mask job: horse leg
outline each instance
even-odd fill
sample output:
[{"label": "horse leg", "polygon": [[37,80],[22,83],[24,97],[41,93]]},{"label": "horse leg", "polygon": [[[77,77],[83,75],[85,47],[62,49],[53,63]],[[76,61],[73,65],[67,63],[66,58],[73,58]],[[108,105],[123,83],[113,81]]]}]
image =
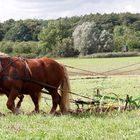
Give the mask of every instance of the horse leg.
[{"label": "horse leg", "polygon": [[57,91],[53,91],[55,92],[50,92],[52,97],[52,104],[53,104],[51,109],[50,114],[54,114],[57,108],[58,103],[60,105],[61,96],[59,95]]},{"label": "horse leg", "polygon": [[41,95],[40,91],[39,93],[34,93],[30,95],[33,102],[35,106],[35,110],[34,108],[33,112],[39,113],[39,100],[41,96]]},{"label": "horse leg", "polygon": [[25,95],[21,94],[19,95],[18,96],[19,100],[16,106],[16,107],[18,110],[21,106],[22,101],[23,101],[24,96]]},{"label": "horse leg", "polygon": [[17,92],[19,91],[13,88],[12,89],[8,97],[8,99],[7,104],[6,104],[8,109],[10,110],[15,114],[19,113],[18,112],[18,111],[15,107],[15,102],[14,102],[19,93]]},{"label": "horse leg", "polygon": [[[22,101],[23,101],[24,96],[25,95],[21,94],[19,95],[18,96],[19,100],[16,106],[16,107],[18,110],[21,106]],[[6,94],[7,98],[9,98],[9,94]]]}]

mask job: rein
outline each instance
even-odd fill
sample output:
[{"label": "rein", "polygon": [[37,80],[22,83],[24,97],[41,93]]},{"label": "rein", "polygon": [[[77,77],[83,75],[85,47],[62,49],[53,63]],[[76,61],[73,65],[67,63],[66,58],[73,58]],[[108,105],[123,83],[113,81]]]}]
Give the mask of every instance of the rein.
[{"label": "rein", "polygon": [[[57,87],[51,85],[40,81],[39,80],[31,79],[27,79],[23,78],[22,80],[26,82],[31,82],[38,85],[46,87],[51,87],[49,88],[57,89]],[[87,99],[94,100],[92,98],[82,95],[80,95],[74,92],[68,91],[70,93],[74,95],[76,95]],[[49,94],[48,92],[44,91],[43,90],[44,93]],[[65,91],[59,88],[58,89],[58,90],[63,91]]]}]

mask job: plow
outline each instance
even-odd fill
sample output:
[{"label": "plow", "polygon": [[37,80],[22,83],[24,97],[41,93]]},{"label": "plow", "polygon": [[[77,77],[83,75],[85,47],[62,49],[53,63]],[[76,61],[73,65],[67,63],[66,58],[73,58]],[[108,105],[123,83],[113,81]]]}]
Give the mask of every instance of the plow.
[{"label": "plow", "polygon": [[[134,99],[131,95],[127,95],[124,97],[119,97],[119,95],[112,92],[110,93],[101,93],[100,88],[97,88],[96,91],[96,93],[94,94],[92,99],[88,97],[82,97],[79,99],[73,100],[73,102],[77,107],[76,111],[87,112],[97,112],[101,113],[102,112],[119,111],[130,111],[135,109],[139,109],[140,107],[140,97],[135,97]],[[105,79],[111,76],[118,75],[120,75],[130,73],[130,74],[134,72],[135,71],[139,71],[140,69],[140,68],[130,70],[122,71],[118,72],[118,71],[126,68],[136,66],[134,65],[139,65],[140,63],[136,63],[121,67],[106,71],[107,72],[98,73],[100,72],[95,72],[87,70],[85,70],[69,66],[65,66],[71,69],[75,69],[80,71],[80,73],[84,72],[84,75],[90,75],[92,77],[97,78],[101,78]],[[80,96],[82,95],[78,95],[76,96]],[[85,106],[87,106],[86,108],[85,110]],[[75,96],[75,93],[71,93],[74,94]],[[82,99],[84,98],[84,100]]]},{"label": "plow", "polygon": [[[135,109],[139,109],[140,107],[140,97],[134,98],[132,96],[126,95],[126,97],[125,98],[121,98],[117,95],[114,93],[110,93],[109,95],[101,94],[99,93],[99,89],[97,89],[97,94],[94,95],[92,99],[88,97],[79,95],[79,94],[71,92],[71,94],[73,94],[77,96],[78,97],[82,97],[80,98],[74,99],[70,99],[70,103],[75,105],[75,109],[70,109],[69,113],[76,114],[89,112],[92,113],[102,113],[115,111],[119,111],[121,112],[126,111],[130,111]],[[41,91],[45,94],[50,94],[47,91],[43,90]],[[44,96],[43,98],[45,98]],[[58,115],[58,112],[57,113]]]},{"label": "plow", "polygon": [[[74,92],[70,92],[70,94],[77,96],[77,99],[70,99],[70,103],[75,105],[75,109],[71,109],[70,112],[71,113],[77,114],[87,112],[91,112],[89,113],[95,112],[100,113],[104,112],[121,111],[121,112],[125,111],[129,111],[140,108],[140,97],[135,97],[134,99],[131,95],[127,95],[124,97],[123,98],[118,95],[114,93],[101,93],[99,88],[96,89],[96,95],[95,93],[92,97],[94,98],[87,97],[89,96],[84,96],[80,94]],[[124,69],[125,68],[140,64],[140,63],[136,63],[126,66],[125,66],[111,70],[105,72],[99,73],[87,70],[82,70],[84,69],[77,68],[70,66],[65,65],[65,67],[66,67],[80,71],[81,72],[76,72],[70,71],[70,74],[76,73],[81,75],[81,74],[85,76],[91,76],[84,79],[100,78],[107,78],[111,75],[115,75],[119,74],[119,75],[133,72],[134,71],[140,70],[140,69],[137,69],[129,71],[116,72],[116,70]],[[49,94],[49,93],[43,90],[41,91],[46,94],[46,93]],[[109,74],[112,72],[114,72],[113,74]],[[81,78],[83,79],[85,78]],[[74,79],[75,81],[75,78]]]},{"label": "plow", "polygon": [[111,95],[113,96],[105,95],[104,95],[99,94],[95,95],[93,100],[91,101],[77,100],[75,100],[75,104],[77,105],[77,109],[80,109],[79,105],[81,104],[83,109],[84,105],[88,105],[90,107],[85,111],[88,111],[101,112],[99,113],[104,112],[117,111],[130,111],[134,109],[138,109],[140,106],[139,101],[140,103],[140,97],[133,99],[132,96],[127,95],[125,99],[120,98],[114,94]]}]

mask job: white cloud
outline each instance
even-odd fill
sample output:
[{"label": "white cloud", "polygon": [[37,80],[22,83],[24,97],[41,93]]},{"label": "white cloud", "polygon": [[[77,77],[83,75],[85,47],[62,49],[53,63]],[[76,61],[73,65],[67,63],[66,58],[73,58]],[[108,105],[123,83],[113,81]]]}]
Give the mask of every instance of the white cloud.
[{"label": "white cloud", "polygon": [[21,19],[31,18],[48,19],[53,19],[61,17],[77,15],[82,15],[92,13],[105,13],[118,12],[116,13],[124,12],[128,12],[139,13],[140,11],[139,7],[140,3],[140,1],[138,0],[0,0],[0,21],[3,21],[12,18],[16,20]]}]

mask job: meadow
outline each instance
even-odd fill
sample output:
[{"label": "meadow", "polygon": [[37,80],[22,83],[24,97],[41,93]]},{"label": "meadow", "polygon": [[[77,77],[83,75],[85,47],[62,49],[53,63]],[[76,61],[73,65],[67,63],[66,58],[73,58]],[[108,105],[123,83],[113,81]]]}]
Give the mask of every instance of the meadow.
[{"label": "meadow", "polygon": [[[24,139],[31,140],[29,139],[36,140],[85,140],[115,140],[122,139],[124,140],[139,139],[140,135],[140,109],[130,111],[120,112],[118,111],[106,113],[82,113],[78,115],[70,115],[54,116],[47,114],[42,114],[30,115],[26,114],[33,110],[33,104],[30,98],[26,96],[22,104],[21,108],[25,113],[18,115],[12,115],[6,107],[6,103],[7,99],[5,96],[1,96],[0,108],[0,112],[4,113],[7,116],[0,116],[0,139],[3,140],[26,140]],[[71,75],[70,76],[71,91],[79,94],[87,96],[91,98],[96,94],[96,90],[100,89],[101,94],[111,95],[109,94],[113,92],[122,98],[125,98],[127,94],[131,95],[135,98],[140,96],[140,63],[140,57],[128,57],[124,58],[109,58],[83,59],[73,58],[57,59],[58,62],[71,66],[99,73],[110,71],[107,77],[98,78],[101,76],[99,74],[94,78],[87,78],[78,74],[79,71],[76,70],[77,74]],[[40,107],[42,111],[49,112],[51,105],[51,101],[49,95],[41,94],[48,99],[41,98]],[[71,96],[74,99],[81,98],[71,94]],[[77,108],[73,103],[71,108]],[[127,73],[123,71],[130,71],[132,72]],[[67,69],[70,71],[74,71],[75,70]],[[131,71],[131,70],[137,69],[135,71]],[[117,69],[121,67],[123,69]],[[132,65],[129,67],[125,66]],[[132,64],[137,64],[133,66]]]}]

